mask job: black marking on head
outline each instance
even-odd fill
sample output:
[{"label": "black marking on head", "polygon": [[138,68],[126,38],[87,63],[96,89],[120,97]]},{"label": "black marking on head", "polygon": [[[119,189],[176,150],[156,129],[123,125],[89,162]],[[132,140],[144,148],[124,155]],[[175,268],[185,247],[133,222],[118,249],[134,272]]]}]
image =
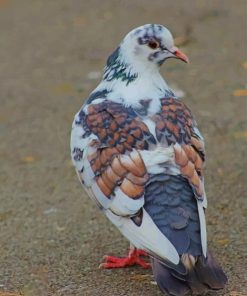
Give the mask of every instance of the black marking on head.
[{"label": "black marking on head", "polygon": [[142,29],[138,28],[140,29],[135,30],[134,36],[135,35],[139,35],[140,32],[142,32]]},{"label": "black marking on head", "polygon": [[147,39],[143,37],[139,37],[138,39],[138,43],[141,45],[143,45],[147,43]]},{"label": "black marking on head", "polygon": [[140,32],[143,31],[143,35],[142,36],[138,38],[138,43],[141,45],[147,44],[148,42],[152,40],[158,43],[160,48],[163,50],[166,49],[162,43],[162,39],[157,36],[157,33],[162,31],[164,26],[153,24],[147,26],[142,29],[138,29],[135,33],[135,35],[139,35]]},{"label": "black marking on head", "polygon": [[162,66],[166,59],[163,59],[159,61],[158,64],[160,66]]},{"label": "black marking on head", "polygon": [[162,49],[163,48],[161,42],[161,38],[159,38],[154,35],[146,35],[146,34],[143,36],[138,38],[137,40],[140,45],[143,45],[148,43],[152,41],[155,42],[157,42],[158,43],[160,48]]},{"label": "black marking on head", "polygon": [[151,61],[155,61],[153,60],[157,59],[161,52],[159,51],[155,51],[157,52],[152,53],[148,56],[148,60]]},{"label": "black marking on head", "polygon": [[157,25],[158,30],[161,31],[163,30],[163,26],[159,25]]},{"label": "black marking on head", "polygon": [[164,51],[168,51],[168,50],[161,42],[161,38],[160,41],[160,48]]}]

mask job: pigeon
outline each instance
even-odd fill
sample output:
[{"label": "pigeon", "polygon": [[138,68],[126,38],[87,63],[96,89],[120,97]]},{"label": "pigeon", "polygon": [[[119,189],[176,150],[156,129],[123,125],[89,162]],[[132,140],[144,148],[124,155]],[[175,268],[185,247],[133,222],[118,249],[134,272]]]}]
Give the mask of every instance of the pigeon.
[{"label": "pigeon", "polygon": [[[98,86],[94,89],[74,118],[71,135],[71,157],[80,181],[88,195],[108,218],[130,242],[131,246],[126,257],[105,256],[100,268],[117,268],[138,265],[144,268],[152,267],[155,280],[164,294],[180,296],[190,293],[202,293],[206,291],[223,289],[227,282],[227,277],[208,249],[205,216],[207,201],[204,184],[205,149],[204,140],[190,110],[171,90],[159,72],[161,65],[171,57],[189,63],[188,57],[174,45],[172,34],[166,27],[158,24],[146,24],[129,32],[107,60],[102,79]],[[150,258],[150,263],[145,259]]]}]

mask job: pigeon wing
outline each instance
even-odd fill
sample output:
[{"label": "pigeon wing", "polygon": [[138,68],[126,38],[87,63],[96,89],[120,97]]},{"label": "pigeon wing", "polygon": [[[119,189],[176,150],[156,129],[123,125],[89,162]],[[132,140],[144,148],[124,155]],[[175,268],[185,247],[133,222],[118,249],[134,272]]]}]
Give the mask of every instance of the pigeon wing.
[{"label": "pigeon wing", "polygon": [[194,193],[196,203],[199,216],[201,241],[203,253],[206,258],[207,252],[207,241],[206,228],[205,215],[204,211],[207,206],[207,201],[204,186],[204,180],[203,173],[205,161],[205,155],[204,140],[199,131],[196,123],[189,108],[180,100],[173,98],[161,99],[161,111],[153,116],[152,119],[156,124],[156,129],[155,129],[158,141],[164,145],[172,145],[174,152],[174,160],[180,171],[180,173],[189,183]]},{"label": "pigeon wing", "polygon": [[[120,104],[111,102],[104,99],[101,103],[86,105],[76,116],[73,126],[71,144],[72,158],[77,170],[78,176],[89,194],[96,202],[106,215],[133,244],[137,247],[146,250],[156,256],[170,261],[176,265],[179,261],[179,257],[175,248],[167,238],[161,232],[143,207],[144,203],[144,191],[149,178],[145,164],[141,156],[140,151],[147,149],[152,145],[156,144],[155,138],[133,109],[127,108]],[[141,223],[136,222],[132,217],[138,214],[141,218]]]}]

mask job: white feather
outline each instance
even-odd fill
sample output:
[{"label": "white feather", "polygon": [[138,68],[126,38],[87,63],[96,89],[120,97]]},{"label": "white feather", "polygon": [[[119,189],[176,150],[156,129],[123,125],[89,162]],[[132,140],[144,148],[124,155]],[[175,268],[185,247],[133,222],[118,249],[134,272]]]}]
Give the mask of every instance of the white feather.
[{"label": "white feather", "polygon": [[137,199],[133,199],[128,196],[118,187],[115,191],[114,197],[113,200],[110,205],[109,209],[114,213],[118,215],[125,216],[133,215],[138,212],[138,211],[144,204],[144,197],[141,197]]},{"label": "white feather", "polygon": [[203,190],[204,194],[202,204],[204,208],[207,208],[207,198],[205,188],[204,181],[204,177],[202,180]]},{"label": "white feather", "polygon": [[140,150],[139,153],[140,153],[149,174],[155,174],[160,173],[164,171],[160,165],[170,162],[174,162],[174,153],[173,148],[172,146],[167,148],[161,147],[163,146],[158,145],[154,150]]},{"label": "white feather", "polygon": [[120,80],[115,79],[109,83],[108,81],[102,81],[97,88],[97,90],[106,89],[110,89],[109,84],[110,84],[112,88],[114,83],[114,91],[109,93],[107,99],[115,102],[122,103],[126,106],[139,106],[140,100],[148,98],[152,98],[152,103],[150,104],[149,115],[157,113],[160,109],[160,97],[164,96],[165,90],[169,88],[166,83],[162,77],[159,72],[152,71],[152,69],[147,69],[147,73],[140,73],[137,79],[131,83],[127,85]]},{"label": "white feather", "polygon": [[179,256],[175,248],[171,243],[161,232],[155,224],[147,212],[143,209],[142,225],[138,226],[129,218],[121,217],[114,214],[108,210],[105,212],[106,216],[110,219],[113,224],[115,224],[123,235],[134,245],[138,248],[148,251],[157,255],[158,256],[175,264],[179,264]]},{"label": "white feather", "polygon": [[[156,125],[154,121],[149,118],[144,118],[146,119],[143,119],[144,124],[145,123],[149,130],[152,135],[153,135],[157,142],[159,141],[157,141],[156,132]],[[160,106],[159,107],[160,109]]]},{"label": "white feather", "polygon": [[91,199],[92,197],[96,203],[101,204],[99,205],[105,209],[108,209],[111,202],[111,200],[106,196],[104,194],[100,189],[96,182],[97,181],[94,181],[91,187],[91,190],[93,194],[92,196],[90,195]]},{"label": "white feather", "polygon": [[203,205],[201,201],[197,200],[198,210],[200,223],[201,241],[203,253],[203,254],[206,259],[207,253],[207,239],[206,226],[206,222],[204,210]]},{"label": "white feather", "polygon": [[95,175],[87,158],[86,157],[83,161],[84,170],[83,171],[81,174],[85,185],[88,187],[90,187],[94,181]]}]

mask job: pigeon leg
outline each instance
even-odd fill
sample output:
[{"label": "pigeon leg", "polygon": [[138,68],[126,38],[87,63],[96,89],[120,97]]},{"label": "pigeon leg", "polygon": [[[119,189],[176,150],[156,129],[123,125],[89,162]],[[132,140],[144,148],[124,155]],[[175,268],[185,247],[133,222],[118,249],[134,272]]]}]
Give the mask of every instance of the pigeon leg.
[{"label": "pigeon leg", "polygon": [[148,256],[148,255],[145,251],[134,248],[135,249],[131,248],[129,252],[127,257],[120,257],[122,258],[111,256],[105,256],[103,257],[105,261],[105,262],[100,264],[99,268],[105,269],[116,268],[122,268],[131,266],[138,265],[145,269],[150,268],[150,263],[146,262],[141,256]]}]

